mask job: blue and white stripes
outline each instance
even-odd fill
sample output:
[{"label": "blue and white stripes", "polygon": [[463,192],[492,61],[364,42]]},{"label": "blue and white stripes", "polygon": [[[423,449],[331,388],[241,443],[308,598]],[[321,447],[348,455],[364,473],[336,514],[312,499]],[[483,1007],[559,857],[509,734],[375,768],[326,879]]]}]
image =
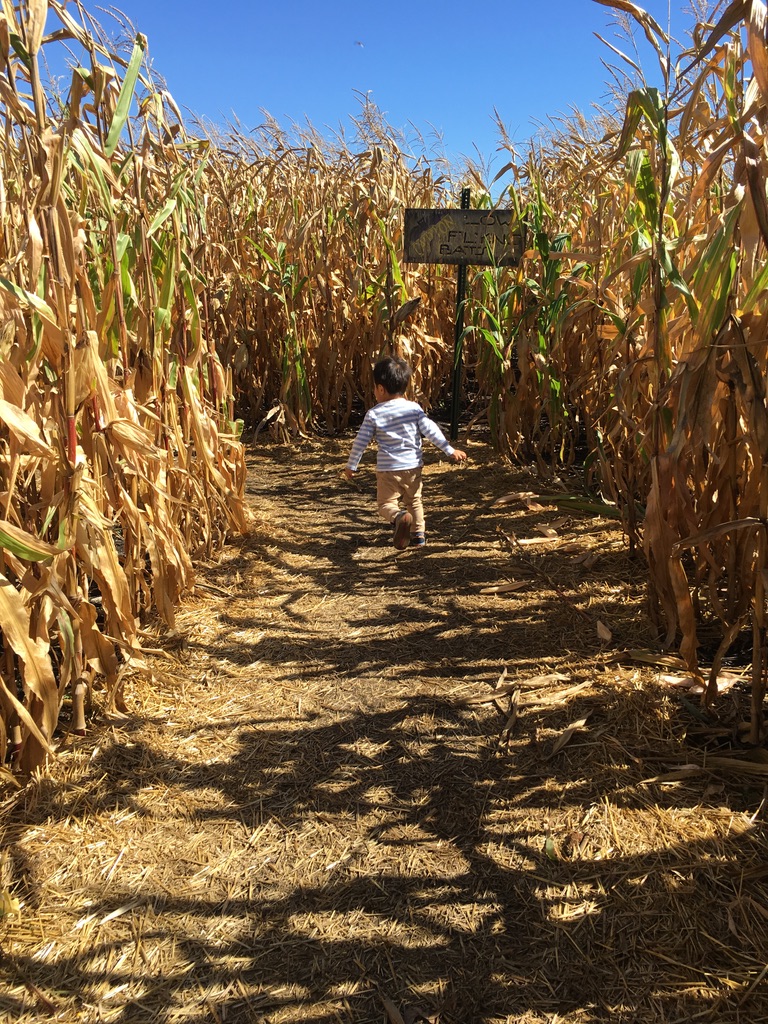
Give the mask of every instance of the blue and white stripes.
[{"label": "blue and white stripes", "polygon": [[436,423],[430,419],[417,403],[401,398],[395,398],[380,403],[368,410],[353,444],[347,465],[351,471],[355,471],[368,444],[375,440],[378,448],[376,471],[399,471],[417,468],[423,466],[423,458],[421,438],[425,437],[449,457],[455,452]]}]

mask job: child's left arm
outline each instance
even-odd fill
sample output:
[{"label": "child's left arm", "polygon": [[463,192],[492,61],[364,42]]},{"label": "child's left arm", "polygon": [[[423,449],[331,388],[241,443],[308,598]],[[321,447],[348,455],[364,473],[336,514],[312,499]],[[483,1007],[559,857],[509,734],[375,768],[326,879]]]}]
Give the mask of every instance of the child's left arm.
[{"label": "child's left arm", "polygon": [[466,460],[466,453],[462,450],[453,448],[448,441],[439,426],[423,412],[419,422],[419,429],[422,435],[430,441],[454,462],[460,462]]}]

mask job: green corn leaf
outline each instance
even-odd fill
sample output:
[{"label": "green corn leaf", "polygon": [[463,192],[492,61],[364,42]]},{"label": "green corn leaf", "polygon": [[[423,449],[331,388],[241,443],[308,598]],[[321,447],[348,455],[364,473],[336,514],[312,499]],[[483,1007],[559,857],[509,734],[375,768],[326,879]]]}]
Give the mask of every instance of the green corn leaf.
[{"label": "green corn leaf", "polygon": [[[86,133],[79,127],[72,133],[71,140],[72,144],[71,159],[79,158],[80,167],[84,173],[86,165],[93,170],[97,187],[103,202],[106,214],[111,218],[113,213],[111,189],[107,180],[108,165],[101,155],[96,154]],[[83,193],[84,200],[87,196],[87,192],[84,188]]]},{"label": "green corn leaf", "polygon": [[18,34],[11,32],[9,35],[10,42],[13,49],[16,54],[29,71],[32,63],[30,55],[21,38]]},{"label": "green corn leaf", "polygon": [[713,287],[706,292],[707,300],[702,306],[698,324],[699,335],[704,344],[709,344],[722,326],[726,311],[731,287],[738,265],[738,257],[736,251],[732,249],[727,258],[722,263],[718,277]]},{"label": "green corn leaf", "polygon": [[684,296],[692,322],[695,326],[699,310],[693,294],[672,260],[672,243],[665,239],[660,249],[660,260],[667,278]]},{"label": "green corn leaf", "polygon": [[122,261],[124,255],[131,244],[132,240],[130,236],[120,231],[117,236],[116,248],[117,250],[117,258],[118,262]]},{"label": "green corn leaf", "polygon": [[127,121],[140,68],[146,48],[146,39],[140,32],[136,38],[131,58],[120,91],[114,114],[105,145],[105,152],[108,157],[112,156],[116,149],[121,134]]},{"label": "green corn leaf", "polygon": [[37,313],[45,320],[55,326],[57,325],[57,319],[51,307],[42,299],[38,296],[32,293],[27,291],[4,277],[0,277],[0,285],[16,297],[17,301],[24,307],[32,310]]},{"label": "green corn leaf", "polygon": [[408,297],[407,289],[403,280],[397,255],[395,248],[387,234],[386,227],[383,221],[376,215],[376,220],[378,224],[385,244],[390,256],[393,276],[401,291],[401,295],[400,304],[404,303]]},{"label": "green corn leaf", "polygon": [[663,148],[667,144],[666,107],[658,89],[654,88],[647,88],[633,91],[628,96],[624,123],[617,153],[618,157],[624,156],[628,151],[636,133],[641,120],[645,120],[653,135]]},{"label": "green corn leaf", "polygon": [[147,232],[147,236],[150,237],[157,231],[173,212],[176,209],[177,201],[175,197],[167,200],[159,212],[155,216]]},{"label": "green corn leaf", "polygon": [[187,355],[187,362],[196,361],[201,349],[202,341],[198,301],[194,291],[194,286],[190,275],[186,269],[181,269],[179,277],[183,287],[188,309],[190,315],[189,334],[192,344],[192,350]]},{"label": "green corn leaf", "polygon": [[634,140],[643,112],[638,96],[638,91],[634,91],[629,94],[622,131],[617,149],[617,159],[625,156],[628,151],[631,144]]},{"label": "green corn leaf", "polygon": [[738,67],[736,56],[733,47],[728,47],[723,87],[729,118],[736,133],[740,135],[742,130],[738,106],[736,97],[738,85],[737,81]]},{"label": "green corn leaf", "polygon": [[59,549],[45,542],[40,540],[21,528],[5,520],[0,520],[0,548],[8,550],[17,557],[27,561],[38,562],[47,562],[60,553],[64,549]]},{"label": "green corn leaf", "polygon": [[68,652],[74,652],[75,648],[75,635],[70,616],[63,607],[57,616],[57,621],[64,644]]},{"label": "green corn leaf", "polygon": [[750,287],[741,307],[741,314],[749,313],[754,307],[759,298],[764,298],[765,292],[768,287],[768,262],[766,262],[755,278]]},{"label": "green corn leaf", "polygon": [[630,153],[627,162],[631,180],[634,185],[644,223],[638,227],[647,229],[651,235],[656,234],[659,224],[659,198],[651,166],[649,154],[644,150],[638,150]]},{"label": "green corn leaf", "polygon": [[702,304],[715,291],[729,253],[734,247],[734,233],[741,206],[740,202],[730,210],[724,219],[722,226],[716,231],[701,258],[693,277],[693,289],[695,294],[700,297]]},{"label": "green corn leaf", "polygon": [[633,275],[631,292],[634,306],[639,303],[644,288],[649,278],[650,263],[649,259],[642,262]]},{"label": "green corn leaf", "polygon": [[170,313],[175,281],[175,251],[170,248],[167,258],[160,295],[158,301],[158,305],[155,310],[155,323],[157,331],[162,331],[170,322]]},{"label": "green corn leaf", "polygon": [[120,261],[120,272],[122,289],[125,297],[135,303],[137,303],[137,293],[130,272],[129,260],[127,258]]},{"label": "green corn leaf", "polygon": [[667,195],[677,179],[680,171],[681,163],[679,152],[670,139],[667,139],[666,145],[667,165],[667,180],[666,185]]},{"label": "green corn leaf", "polygon": [[[188,167],[184,167],[176,176],[173,181],[169,194],[169,198],[175,198],[181,190],[189,171]],[[193,205],[188,195],[190,194],[186,193],[188,200],[188,205]]]}]

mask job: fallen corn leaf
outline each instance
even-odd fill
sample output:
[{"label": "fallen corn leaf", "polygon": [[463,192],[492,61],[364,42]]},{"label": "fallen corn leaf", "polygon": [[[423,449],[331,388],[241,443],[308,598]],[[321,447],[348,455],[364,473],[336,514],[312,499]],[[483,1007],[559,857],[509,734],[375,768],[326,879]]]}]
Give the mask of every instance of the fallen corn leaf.
[{"label": "fallen corn leaf", "polygon": [[545,537],[549,538],[558,537],[557,530],[550,526],[536,526],[535,528]]},{"label": "fallen corn leaf", "polygon": [[534,499],[530,498],[524,500],[524,503],[529,510],[538,512],[544,510],[545,506]]},{"label": "fallen corn leaf", "polygon": [[524,680],[519,680],[519,685],[530,687],[540,687],[549,685],[558,682],[570,682],[570,675],[559,673],[546,673]]},{"label": "fallen corn leaf", "polygon": [[575,733],[581,730],[586,726],[589,716],[588,715],[568,725],[564,731],[560,735],[555,742],[549,756],[552,757],[568,743]]},{"label": "fallen corn leaf", "polygon": [[529,581],[518,581],[516,582],[487,586],[480,589],[479,593],[484,594],[499,594],[521,590],[529,585]]},{"label": "fallen corn leaf", "polygon": [[0,890],[0,919],[10,915],[18,915],[20,912],[20,904],[18,898],[12,895],[8,890],[4,888]]},{"label": "fallen corn leaf", "polygon": [[596,626],[598,637],[605,642],[612,640],[612,631],[600,620],[598,620]]},{"label": "fallen corn leaf", "polygon": [[534,496],[532,492],[514,492],[499,497],[491,504],[491,508],[500,506],[512,503],[516,501],[526,501]]},{"label": "fallen corn leaf", "polygon": [[390,1024],[405,1024],[404,1020],[396,1006],[391,1000],[385,997],[382,997],[382,1001]]},{"label": "fallen corn leaf", "polygon": [[685,669],[685,662],[679,657],[672,655],[666,655],[644,650],[631,650],[618,657],[626,657],[632,660],[648,664],[668,667],[673,668]]},{"label": "fallen corn leaf", "polygon": [[642,780],[642,784],[671,783],[682,781],[686,779],[703,773],[705,769],[698,765],[692,764],[686,764],[677,768],[672,771]]}]

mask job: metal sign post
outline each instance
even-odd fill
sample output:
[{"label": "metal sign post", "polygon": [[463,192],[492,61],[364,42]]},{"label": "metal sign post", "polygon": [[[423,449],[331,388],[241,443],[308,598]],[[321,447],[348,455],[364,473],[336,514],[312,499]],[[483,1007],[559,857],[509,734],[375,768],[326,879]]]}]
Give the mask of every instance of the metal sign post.
[{"label": "metal sign post", "polygon": [[513,231],[512,211],[496,210],[470,210],[470,188],[463,188],[461,195],[461,204],[459,210],[417,209],[406,209],[404,221],[404,261],[412,263],[433,263],[454,264],[458,266],[455,328],[454,333],[454,358],[452,380],[450,440],[455,441],[458,437],[462,368],[465,299],[468,264],[495,266],[516,265],[521,258],[523,241],[522,231]]},{"label": "metal sign post", "polygon": [[[458,425],[460,410],[461,383],[463,367],[463,343],[464,313],[467,275],[467,264],[462,262],[457,267],[457,288],[454,339],[454,353],[452,382],[450,440],[455,442],[458,438]],[[470,188],[463,188],[461,195],[461,210],[469,210],[471,192]]]}]

